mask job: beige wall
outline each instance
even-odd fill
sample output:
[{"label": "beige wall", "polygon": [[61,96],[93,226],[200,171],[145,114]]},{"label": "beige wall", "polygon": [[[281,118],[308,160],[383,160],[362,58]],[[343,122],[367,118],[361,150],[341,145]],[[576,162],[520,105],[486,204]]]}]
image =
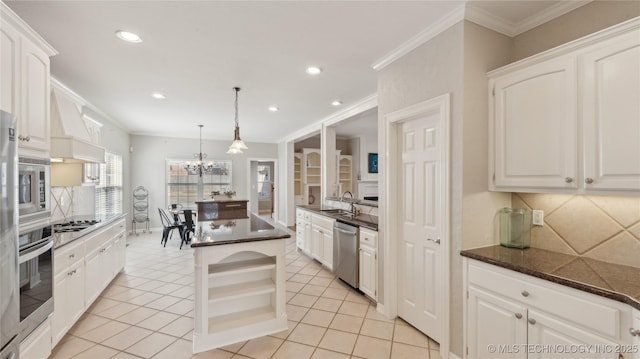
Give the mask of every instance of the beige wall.
[{"label": "beige wall", "polygon": [[[380,71],[378,79],[378,105],[379,129],[384,128],[385,115],[408,106],[446,94],[451,94],[451,184],[451,218],[452,226],[449,240],[451,245],[451,288],[450,351],[462,358],[462,268],[459,253],[462,246],[462,186],[463,160],[462,156],[463,140],[463,50],[464,22],[460,22]],[[385,207],[383,192],[385,184],[384,177],[380,176],[380,207]],[[385,156],[379,156],[379,172],[385,173],[387,165]],[[379,251],[384,248],[384,241],[397,241],[397,238],[380,238]],[[384,286],[378,290],[380,299],[384,294]],[[385,153],[387,149],[380,146],[379,153]],[[385,217],[381,217],[379,221],[384,226]],[[383,258],[385,253],[381,253],[378,258]],[[380,261],[381,270],[385,262]]]},{"label": "beige wall", "polygon": [[640,1],[594,1],[586,5],[517,36],[513,40],[513,60],[519,60],[606,28],[638,16],[640,16]]},{"label": "beige wall", "polygon": [[607,262],[632,266],[640,268],[640,260],[638,256],[640,252],[640,197],[620,197],[575,195],[514,193],[512,201],[515,208],[539,209],[544,211],[545,225],[532,227],[531,246],[552,251],[588,257]]}]

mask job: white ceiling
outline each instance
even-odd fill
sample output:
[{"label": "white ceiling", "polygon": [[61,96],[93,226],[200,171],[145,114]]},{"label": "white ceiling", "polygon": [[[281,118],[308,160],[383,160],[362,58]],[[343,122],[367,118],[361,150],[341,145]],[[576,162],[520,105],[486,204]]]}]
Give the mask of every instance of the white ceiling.
[{"label": "white ceiling", "polygon": [[[198,124],[204,124],[203,137],[211,139],[233,139],[234,85],[242,88],[239,97],[241,137],[247,142],[276,142],[288,134],[339,111],[329,103],[336,99],[343,101],[342,109],[376,92],[377,76],[371,64],[463,4],[459,1],[195,1],[4,1],[60,53],[51,59],[51,75],[101,110],[131,133],[178,137],[198,138]],[[559,1],[492,1],[473,4],[515,24]],[[117,29],[138,33],[144,42],[140,44],[125,43],[114,36]],[[318,65],[325,71],[317,77],[308,76],[304,70],[309,65]],[[168,97],[164,100],[155,100],[150,95],[154,92],[162,92]],[[267,107],[279,106],[280,112],[268,112]]]}]

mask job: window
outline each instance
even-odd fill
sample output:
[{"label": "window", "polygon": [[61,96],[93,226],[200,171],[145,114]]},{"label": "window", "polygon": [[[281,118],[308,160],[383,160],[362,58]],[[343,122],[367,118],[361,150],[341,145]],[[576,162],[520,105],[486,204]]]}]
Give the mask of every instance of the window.
[{"label": "window", "polygon": [[95,195],[95,202],[96,214],[98,217],[108,215],[120,214],[123,213],[123,170],[122,157],[113,153],[105,152],[105,163],[99,165],[100,177],[99,182],[96,186]]},{"label": "window", "polygon": [[[167,178],[166,182],[167,186],[167,206],[171,204],[176,204],[185,209],[195,209],[196,205],[199,175],[190,175],[185,168],[188,162],[192,162],[192,160],[167,160]],[[212,161],[213,167],[213,171],[202,175],[203,195],[204,199],[210,198],[211,192],[216,191],[222,192],[232,190],[232,161],[216,161]]]},{"label": "window", "polygon": [[271,198],[271,183],[270,170],[270,166],[266,165],[258,165],[257,169],[258,177],[257,182],[258,180],[258,199],[267,199]]}]

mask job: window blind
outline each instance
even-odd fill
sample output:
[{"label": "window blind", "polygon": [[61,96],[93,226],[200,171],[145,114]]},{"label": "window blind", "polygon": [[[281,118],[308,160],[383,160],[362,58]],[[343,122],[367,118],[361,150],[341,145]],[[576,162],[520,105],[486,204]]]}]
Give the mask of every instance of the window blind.
[{"label": "window blind", "polygon": [[122,156],[109,152],[105,152],[105,163],[100,165],[100,179],[95,191],[96,215],[101,216],[119,214],[123,213],[123,171]]}]

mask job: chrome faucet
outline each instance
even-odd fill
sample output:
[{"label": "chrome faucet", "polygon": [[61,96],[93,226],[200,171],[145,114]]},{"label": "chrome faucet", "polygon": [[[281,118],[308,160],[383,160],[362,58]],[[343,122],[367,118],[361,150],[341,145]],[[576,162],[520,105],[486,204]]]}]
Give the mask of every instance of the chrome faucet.
[{"label": "chrome faucet", "polygon": [[342,195],[340,202],[341,201],[342,203],[347,193],[350,197],[349,203],[350,207],[349,209],[353,216],[357,216],[359,213],[359,208],[356,206],[355,201],[353,195],[351,191],[345,191]]}]

